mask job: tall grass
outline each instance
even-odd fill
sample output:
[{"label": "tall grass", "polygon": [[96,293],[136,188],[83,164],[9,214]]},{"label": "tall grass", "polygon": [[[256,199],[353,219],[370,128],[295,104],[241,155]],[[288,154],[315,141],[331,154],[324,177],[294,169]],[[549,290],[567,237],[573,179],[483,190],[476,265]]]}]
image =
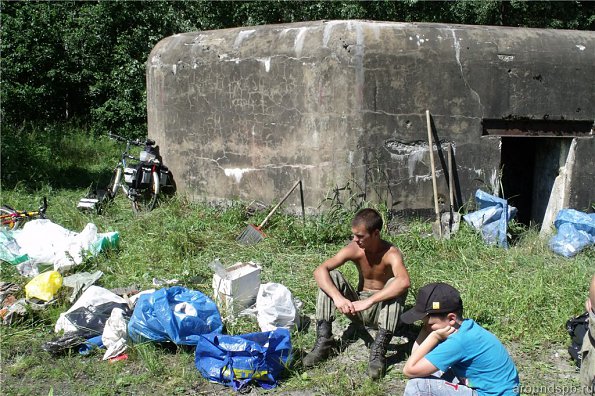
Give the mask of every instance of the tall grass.
[{"label": "tall grass", "polygon": [[[2,154],[3,158],[1,203],[21,208],[36,208],[42,195],[48,197],[48,217],[54,222],[74,231],[80,231],[89,222],[96,224],[100,232],[119,231],[120,247],[88,260],[74,271],[104,271],[98,285],[108,288],[136,285],[143,289],[153,288],[153,278],[178,279],[181,284],[210,295],[212,272],[207,265],[217,256],[226,265],[253,260],[262,264],[262,282],[279,282],[288,287],[303,304],[303,313],[313,316],[317,288],[312,276],[315,267],[339,249],[349,238],[349,222],[355,208],[329,201],[322,203],[332,210],[320,217],[308,217],[304,225],[301,218],[279,213],[267,224],[267,237],[255,246],[239,246],[235,239],[248,223],[260,223],[267,211],[249,216],[240,201],[224,209],[193,202],[181,196],[174,197],[149,213],[135,216],[125,198],[116,199],[101,215],[76,210],[77,200],[85,195],[90,182],[107,180],[121,150],[118,145],[102,137],[90,139],[82,133],[71,130],[58,137],[48,138],[49,151],[40,149],[48,131],[34,129],[17,141],[39,148],[41,152],[25,160],[23,169],[11,162],[18,148],[12,140],[5,149],[6,136],[3,131]],[[564,326],[566,319],[582,311],[589,279],[594,270],[595,249],[586,250],[573,259],[566,259],[552,253],[534,229],[521,229],[512,247],[508,250],[486,245],[474,231],[462,224],[460,232],[449,240],[433,240],[429,221],[413,220],[402,224],[403,233],[383,236],[402,250],[413,283],[406,304],[413,305],[418,289],[428,282],[443,281],[451,283],[461,291],[467,317],[474,318],[508,344],[512,343],[527,351],[565,345],[568,339]],[[175,352],[150,345],[131,346],[129,361],[112,364],[102,362],[100,353],[86,358],[73,354],[55,358],[42,351],[40,345],[52,337],[53,326],[59,314],[69,308],[66,291],[60,293],[58,303],[46,311],[29,313],[22,321],[9,327],[0,326],[0,355],[5,394],[47,394],[52,389],[57,394],[172,393],[171,389],[182,392],[207,386],[193,367],[193,352],[185,350]],[[383,394],[382,385],[363,380],[346,378],[339,372],[308,371],[293,368],[285,382],[286,389],[316,389],[329,394]],[[259,330],[256,322],[247,318],[227,322],[227,330],[231,335]],[[10,265],[3,263],[0,268],[0,279],[23,285],[28,281]],[[297,350],[308,350],[313,342],[314,332],[292,333],[292,342]],[[347,277],[355,280],[357,275],[352,264],[343,268]],[[402,381],[397,373],[391,380]]]},{"label": "tall grass", "polygon": [[74,189],[88,186],[93,183],[101,183],[106,184],[109,180],[111,168],[116,164],[121,149],[106,137],[88,135],[82,127],[74,121],[69,124],[57,124],[45,125],[24,123],[18,127],[10,124],[2,125],[1,166],[0,170],[3,190],[15,188],[29,190],[37,190],[49,186],[60,189]]}]

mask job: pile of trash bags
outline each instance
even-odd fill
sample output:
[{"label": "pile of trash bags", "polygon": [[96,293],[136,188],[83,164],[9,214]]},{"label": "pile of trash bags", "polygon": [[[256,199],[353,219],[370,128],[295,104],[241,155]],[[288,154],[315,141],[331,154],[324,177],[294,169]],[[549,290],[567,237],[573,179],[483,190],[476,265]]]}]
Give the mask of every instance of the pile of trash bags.
[{"label": "pile of trash bags", "polygon": [[[508,249],[507,232],[507,223],[516,216],[517,209],[509,205],[506,200],[477,189],[475,197],[478,210],[464,215],[463,219],[472,227],[481,232],[482,237],[487,244],[495,244]],[[559,211],[554,222],[557,232],[549,241],[548,245],[553,252],[568,258],[572,257],[587,247],[595,245],[595,213],[588,214],[574,209],[566,208]]]},{"label": "pile of trash bags", "polygon": [[[0,299],[3,305],[0,314],[3,325],[11,324],[18,315],[23,316],[31,310],[42,310],[55,303],[58,292],[65,287],[69,288],[68,301],[72,304],[68,310],[60,314],[54,326],[56,337],[44,343],[41,348],[55,356],[74,351],[87,356],[97,349],[102,351],[104,360],[124,360],[128,358],[126,351],[131,343],[168,343],[195,348],[195,364],[198,371],[204,378],[239,390],[251,384],[269,388],[276,386],[280,375],[291,359],[292,348],[289,330],[299,324],[301,303],[293,298],[290,291],[283,285],[275,283],[260,284],[260,266],[254,263],[236,263],[237,271],[226,270],[217,262],[213,285],[226,286],[225,290],[214,289],[214,295],[224,299],[215,301],[199,291],[175,285],[179,280],[154,280],[153,285],[160,288],[141,291],[135,286],[109,290],[95,284],[103,275],[102,271],[76,273],[76,269],[86,258],[95,256],[103,250],[119,246],[118,232],[99,233],[95,224],[89,224],[79,233],[68,230],[46,219],[28,221],[21,230],[0,229],[0,259],[15,266],[21,275],[32,278],[24,287],[25,297],[16,301],[14,297],[22,288],[14,283],[0,282]],[[234,310],[224,312],[233,316],[253,315],[261,328],[260,332],[236,335],[225,335],[220,308],[228,300],[233,303]],[[242,296],[236,296],[238,283],[242,285]],[[243,311],[237,313],[239,305]]]},{"label": "pile of trash bags", "polygon": [[21,275],[28,276],[38,275],[40,265],[52,264],[55,271],[67,271],[81,264],[84,258],[90,256],[96,256],[101,250],[118,246],[119,236],[118,232],[99,233],[97,228],[94,224],[90,223],[79,233],[71,231],[46,219],[35,219],[26,223],[22,229],[12,230],[0,229],[0,260],[16,265],[17,269]]},{"label": "pile of trash bags", "polygon": [[[4,325],[10,324],[16,317],[25,315],[28,310],[42,310],[55,302],[54,295],[64,286],[72,288],[73,292],[70,298],[71,303],[87,288],[103,275],[100,270],[92,274],[81,272],[65,277],[61,275],[77,268],[86,258],[96,256],[103,250],[117,247],[119,243],[119,232],[99,233],[96,226],[90,222],[80,233],[69,230],[46,219],[35,219],[25,223],[23,229],[12,229],[0,228],[0,260],[13,265],[21,275],[32,278],[25,286],[26,297],[17,300],[14,296],[21,290],[21,286],[7,282],[0,282],[0,317]],[[53,270],[47,271],[47,266]]]},{"label": "pile of trash bags", "polygon": [[289,362],[292,350],[289,321],[280,320],[278,316],[270,319],[284,326],[276,327],[267,322],[268,331],[233,336],[223,334],[223,323],[216,303],[201,292],[178,286],[140,292],[130,297],[117,295],[111,291],[97,286],[90,286],[67,312],[61,314],[55,326],[55,332],[64,334],[59,338],[45,343],[42,348],[56,355],[75,348],[84,356],[97,347],[105,349],[103,360],[123,358],[129,343],[166,342],[195,348],[195,364],[199,372],[207,379],[239,390],[253,383],[268,389],[277,385],[279,377]]}]

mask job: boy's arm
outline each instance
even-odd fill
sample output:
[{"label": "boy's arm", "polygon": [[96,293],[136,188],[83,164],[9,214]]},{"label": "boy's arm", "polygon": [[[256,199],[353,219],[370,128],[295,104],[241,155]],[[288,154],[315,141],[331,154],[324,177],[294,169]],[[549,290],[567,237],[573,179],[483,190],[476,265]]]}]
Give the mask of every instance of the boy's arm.
[{"label": "boy's arm", "polygon": [[438,370],[438,368],[424,357],[440,343],[443,341],[451,334],[455,331],[455,327],[447,326],[448,327],[431,332],[419,346],[413,350],[403,369],[403,374],[410,378],[425,377],[430,375]]},{"label": "boy's arm", "polygon": [[427,337],[432,331],[428,326],[424,325],[421,329],[414,343],[412,348],[412,352],[413,352],[419,348],[419,347]]}]

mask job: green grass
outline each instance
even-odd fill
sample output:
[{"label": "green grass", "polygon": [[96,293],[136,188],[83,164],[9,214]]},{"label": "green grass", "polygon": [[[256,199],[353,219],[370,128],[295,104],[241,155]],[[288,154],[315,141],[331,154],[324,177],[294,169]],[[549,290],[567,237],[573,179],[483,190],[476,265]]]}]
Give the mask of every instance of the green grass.
[{"label": "green grass", "polygon": [[[57,224],[78,232],[89,222],[96,224],[100,232],[119,231],[120,247],[83,262],[75,271],[104,271],[98,285],[108,288],[138,285],[143,289],[152,287],[152,278],[179,279],[181,284],[210,295],[212,272],[207,265],[217,256],[227,266],[239,261],[258,261],[262,266],[262,282],[280,282],[302,301],[305,315],[314,315],[316,290],[311,271],[342,246],[348,238],[351,208],[334,206],[329,200],[323,206],[332,211],[321,217],[308,218],[305,226],[299,217],[276,214],[267,225],[267,238],[255,246],[239,246],[235,239],[249,223],[256,224],[263,220],[267,210],[249,217],[242,202],[223,208],[190,202],[183,197],[174,197],[150,213],[135,216],[126,200],[120,197],[100,215],[84,213],[76,210],[76,204],[93,181],[106,182],[121,148],[105,138],[89,139],[73,130],[62,131],[61,138],[51,138],[51,151],[42,150],[35,161],[27,158],[24,170],[38,165],[40,169],[35,178],[12,164],[5,169],[6,151],[24,142],[33,146],[53,131],[35,130],[4,147],[9,137],[3,130],[1,203],[20,208],[36,208],[42,196],[48,196],[48,217]],[[407,232],[384,236],[402,249],[413,283],[406,303],[411,305],[419,288],[428,282],[445,280],[460,289],[465,305],[465,316],[475,319],[509,345],[513,344],[531,357],[532,352],[564,347],[569,341],[563,324],[569,317],[582,311],[595,256],[595,249],[588,249],[571,260],[553,254],[533,229],[515,228],[515,244],[508,250],[485,245],[479,236],[463,224],[454,239],[438,241],[432,238],[430,222],[412,221],[404,225]],[[75,353],[56,358],[43,351],[41,345],[53,337],[53,327],[59,314],[69,308],[68,292],[59,293],[59,303],[44,312],[32,312],[13,326],[0,326],[0,356],[2,371],[2,393],[7,395],[28,394],[188,394],[209,392],[209,385],[195,369],[192,351],[147,344],[130,346],[128,360],[112,363],[101,361],[101,351],[85,357]],[[386,380],[374,383],[365,378],[346,376],[340,367],[324,367],[306,371],[297,366],[289,369],[281,390],[315,390],[320,394],[385,394],[387,381],[405,382],[400,372],[392,371]],[[225,325],[231,335],[259,330],[255,320],[238,319]],[[295,350],[308,350],[314,342],[314,330],[304,333],[292,332],[292,342]],[[1,263],[0,279],[23,285],[28,281],[9,264]],[[348,278],[356,280],[355,268],[349,265],[344,269]],[[74,169],[82,170],[73,177],[69,173]],[[548,374],[548,365],[538,368]],[[50,158],[59,158],[50,166]],[[356,369],[365,373],[365,365]]]}]

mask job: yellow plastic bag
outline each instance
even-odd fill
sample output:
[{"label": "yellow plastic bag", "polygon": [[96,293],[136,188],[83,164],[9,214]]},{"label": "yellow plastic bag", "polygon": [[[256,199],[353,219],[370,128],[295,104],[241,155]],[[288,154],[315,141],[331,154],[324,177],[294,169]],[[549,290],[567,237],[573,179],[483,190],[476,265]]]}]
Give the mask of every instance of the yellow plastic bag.
[{"label": "yellow plastic bag", "polygon": [[63,280],[61,274],[56,271],[49,271],[40,274],[35,277],[25,286],[26,298],[28,299],[33,298],[37,298],[44,301],[50,301],[62,285]]}]

